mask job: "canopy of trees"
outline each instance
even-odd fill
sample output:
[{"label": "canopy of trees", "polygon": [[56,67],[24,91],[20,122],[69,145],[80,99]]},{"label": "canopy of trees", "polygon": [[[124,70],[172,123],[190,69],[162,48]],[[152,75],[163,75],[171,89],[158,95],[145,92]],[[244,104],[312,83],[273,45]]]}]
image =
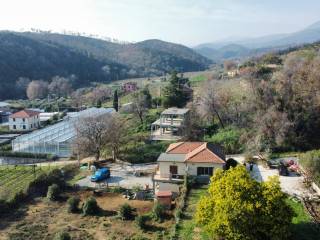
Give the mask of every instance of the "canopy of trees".
[{"label": "canopy of trees", "polygon": [[164,89],[163,94],[162,104],[167,108],[168,107],[184,107],[186,104],[191,98],[190,92],[186,91],[189,86],[189,81],[187,78],[183,78],[183,76],[178,76],[177,72],[173,71],[170,77],[168,86]]},{"label": "canopy of trees", "polygon": [[290,234],[289,229],[293,215],[293,211],[286,203],[286,195],[281,192],[279,181],[276,177],[266,182],[260,183],[252,179],[246,169],[242,165],[225,171],[217,170],[211,180],[207,195],[202,197],[198,205],[196,213],[196,221],[209,235],[213,239],[240,240],[262,240],[269,239],[278,240],[287,239]]}]

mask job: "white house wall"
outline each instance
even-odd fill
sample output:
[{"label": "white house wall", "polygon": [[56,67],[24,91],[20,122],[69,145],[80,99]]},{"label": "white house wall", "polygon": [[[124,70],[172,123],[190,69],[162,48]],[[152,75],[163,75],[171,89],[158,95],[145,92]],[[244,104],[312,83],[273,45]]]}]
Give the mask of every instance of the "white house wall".
[{"label": "white house wall", "polygon": [[161,176],[165,176],[169,174],[170,172],[170,166],[177,166],[178,168],[178,175],[185,175],[186,171],[186,165],[185,163],[177,162],[160,162],[159,165],[160,174]]},{"label": "white house wall", "polygon": [[221,169],[223,168],[223,164],[209,163],[189,163],[187,164],[188,168],[188,174],[191,175],[196,176],[197,174],[197,168],[200,167],[213,167],[214,169],[214,170],[219,168]]},{"label": "white house wall", "polygon": [[[34,116],[29,118],[9,118],[9,129],[12,130],[32,130],[30,129],[38,128],[40,125],[40,121],[38,116]],[[13,119],[14,119],[16,120],[14,121]],[[25,121],[22,120],[25,119]],[[16,126],[16,128],[13,127]],[[25,126],[25,128],[22,127]],[[32,124],[32,128],[31,126]]]}]

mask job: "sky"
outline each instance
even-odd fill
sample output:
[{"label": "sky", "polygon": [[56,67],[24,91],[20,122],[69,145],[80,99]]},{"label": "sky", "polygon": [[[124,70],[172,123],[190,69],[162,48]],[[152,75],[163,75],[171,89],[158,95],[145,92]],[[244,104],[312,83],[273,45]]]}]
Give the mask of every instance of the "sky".
[{"label": "sky", "polygon": [[51,30],[59,32],[66,30],[110,37],[125,41],[135,42],[150,39],[158,39],[194,46],[201,43],[212,42],[232,38],[244,38],[261,36],[278,33],[288,33],[300,30],[313,23],[320,20],[320,0],[203,0],[0,0],[0,30],[13,30],[18,31],[32,29]]}]

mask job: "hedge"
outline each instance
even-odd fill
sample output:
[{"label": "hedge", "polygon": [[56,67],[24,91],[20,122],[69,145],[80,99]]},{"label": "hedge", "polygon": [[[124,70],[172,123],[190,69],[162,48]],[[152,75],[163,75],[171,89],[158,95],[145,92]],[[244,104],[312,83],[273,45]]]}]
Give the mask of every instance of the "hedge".
[{"label": "hedge", "polygon": [[170,237],[171,240],[175,240],[179,239],[177,230],[181,219],[181,215],[185,207],[185,203],[190,184],[192,184],[193,181],[187,177],[185,177],[183,185],[181,188],[180,193],[176,200],[176,207],[174,215],[175,219],[175,223],[172,227]]},{"label": "hedge", "polygon": [[14,152],[4,151],[0,151],[0,156],[4,157],[8,157],[25,158],[34,158],[45,159],[52,160],[56,158],[56,156],[49,154],[36,153],[20,152]]}]

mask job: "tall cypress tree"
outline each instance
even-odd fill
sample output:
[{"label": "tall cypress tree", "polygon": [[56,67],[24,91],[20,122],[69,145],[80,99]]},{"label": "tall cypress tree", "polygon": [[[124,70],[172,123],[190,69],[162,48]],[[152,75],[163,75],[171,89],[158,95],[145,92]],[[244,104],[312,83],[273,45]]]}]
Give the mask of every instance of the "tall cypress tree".
[{"label": "tall cypress tree", "polygon": [[118,94],[116,89],[114,93],[113,104],[113,108],[118,112],[119,105],[118,100]]}]

